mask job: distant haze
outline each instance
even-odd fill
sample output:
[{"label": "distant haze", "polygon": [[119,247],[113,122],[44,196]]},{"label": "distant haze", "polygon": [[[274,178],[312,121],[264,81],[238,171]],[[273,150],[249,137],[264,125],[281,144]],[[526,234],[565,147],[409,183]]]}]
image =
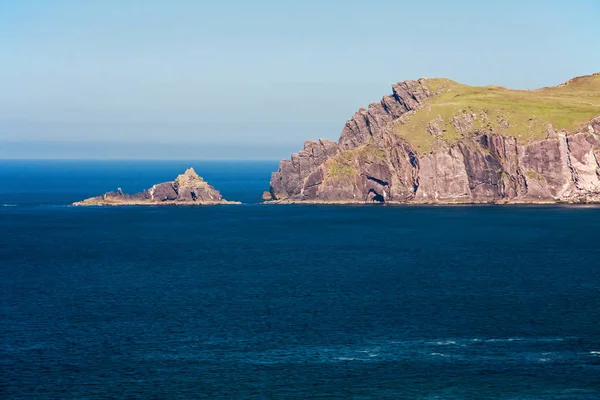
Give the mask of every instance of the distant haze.
[{"label": "distant haze", "polygon": [[446,77],[472,85],[496,84],[513,88],[534,88],[558,84],[572,77],[600,71],[600,3],[596,0],[562,1],[542,0],[490,2],[476,1],[303,1],[194,1],[110,0],[98,1],[57,0],[51,1],[0,1],[0,158],[38,158],[277,159],[287,157],[308,139],[327,138],[336,141],[345,122],[359,108],[390,92],[392,82],[423,77]]}]

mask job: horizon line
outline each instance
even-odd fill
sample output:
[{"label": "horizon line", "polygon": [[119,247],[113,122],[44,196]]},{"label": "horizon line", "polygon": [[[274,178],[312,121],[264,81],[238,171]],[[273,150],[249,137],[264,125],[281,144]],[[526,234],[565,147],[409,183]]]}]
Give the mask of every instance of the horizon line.
[{"label": "horizon line", "polygon": [[272,161],[281,161],[281,159],[259,158],[250,158],[246,159],[240,158],[200,158],[196,159],[190,158],[170,159],[166,158],[103,158],[89,157],[87,158],[65,157],[0,157],[0,161],[172,161],[199,161],[208,162],[235,161],[271,162]]}]

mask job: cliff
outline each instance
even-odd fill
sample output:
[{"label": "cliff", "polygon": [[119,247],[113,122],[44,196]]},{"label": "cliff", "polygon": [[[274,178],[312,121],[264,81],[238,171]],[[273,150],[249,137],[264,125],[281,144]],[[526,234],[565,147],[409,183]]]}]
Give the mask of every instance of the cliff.
[{"label": "cliff", "polygon": [[270,185],[271,200],[284,203],[297,202],[352,203],[375,202],[408,203],[521,203],[600,202],[600,73],[573,79],[559,86],[532,90],[512,90],[496,86],[472,87],[444,79],[423,79],[398,83],[392,86],[392,94],[358,111],[345,125],[337,143],[326,140],[305,142],[303,149],[280,163],[279,170],[273,173]]},{"label": "cliff", "polygon": [[198,175],[192,168],[186,170],[184,174],[179,175],[174,181],[157,184],[142,192],[132,195],[123,193],[120,187],[117,192],[108,192],[101,196],[91,198],[72,204],[78,206],[101,205],[203,205],[230,204],[239,204],[234,202],[230,202],[223,199],[221,194]]}]

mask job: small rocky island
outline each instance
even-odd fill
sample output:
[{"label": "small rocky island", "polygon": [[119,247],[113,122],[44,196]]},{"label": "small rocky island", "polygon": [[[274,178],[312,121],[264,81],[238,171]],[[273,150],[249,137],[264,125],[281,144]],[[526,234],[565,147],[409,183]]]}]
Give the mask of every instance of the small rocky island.
[{"label": "small rocky island", "polygon": [[157,184],[148,189],[136,194],[124,194],[120,188],[115,192],[110,192],[106,193],[101,196],[89,198],[72,204],[76,206],[85,206],[108,205],[112,206],[127,205],[207,205],[230,204],[240,204],[237,202],[233,202],[224,200],[220,192],[214,188],[195,172],[193,168],[188,168],[185,173],[179,175],[174,181]]}]

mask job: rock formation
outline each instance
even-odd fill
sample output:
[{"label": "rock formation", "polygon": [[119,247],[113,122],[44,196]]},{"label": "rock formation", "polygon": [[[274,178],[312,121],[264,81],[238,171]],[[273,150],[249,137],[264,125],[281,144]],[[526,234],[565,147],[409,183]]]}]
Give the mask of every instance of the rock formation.
[{"label": "rock formation", "polygon": [[392,86],[393,93],[357,112],[345,125],[337,143],[326,140],[305,143],[303,149],[288,160],[281,161],[279,170],[273,173],[270,185],[271,200],[279,202],[361,203],[366,202],[415,203],[521,203],[600,202],[600,74],[573,79],[559,86],[531,91],[518,91],[495,86],[471,87],[444,79],[424,79],[399,83]]},{"label": "rock formation", "polygon": [[79,206],[96,205],[157,205],[161,204],[172,205],[205,205],[228,204],[238,204],[224,200],[221,194],[198,175],[193,168],[189,168],[182,174],[177,177],[174,181],[157,184],[142,192],[132,195],[123,193],[120,188],[115,192],[108,192],[101,196],[91,198],[78,202],[73,204]]}]

